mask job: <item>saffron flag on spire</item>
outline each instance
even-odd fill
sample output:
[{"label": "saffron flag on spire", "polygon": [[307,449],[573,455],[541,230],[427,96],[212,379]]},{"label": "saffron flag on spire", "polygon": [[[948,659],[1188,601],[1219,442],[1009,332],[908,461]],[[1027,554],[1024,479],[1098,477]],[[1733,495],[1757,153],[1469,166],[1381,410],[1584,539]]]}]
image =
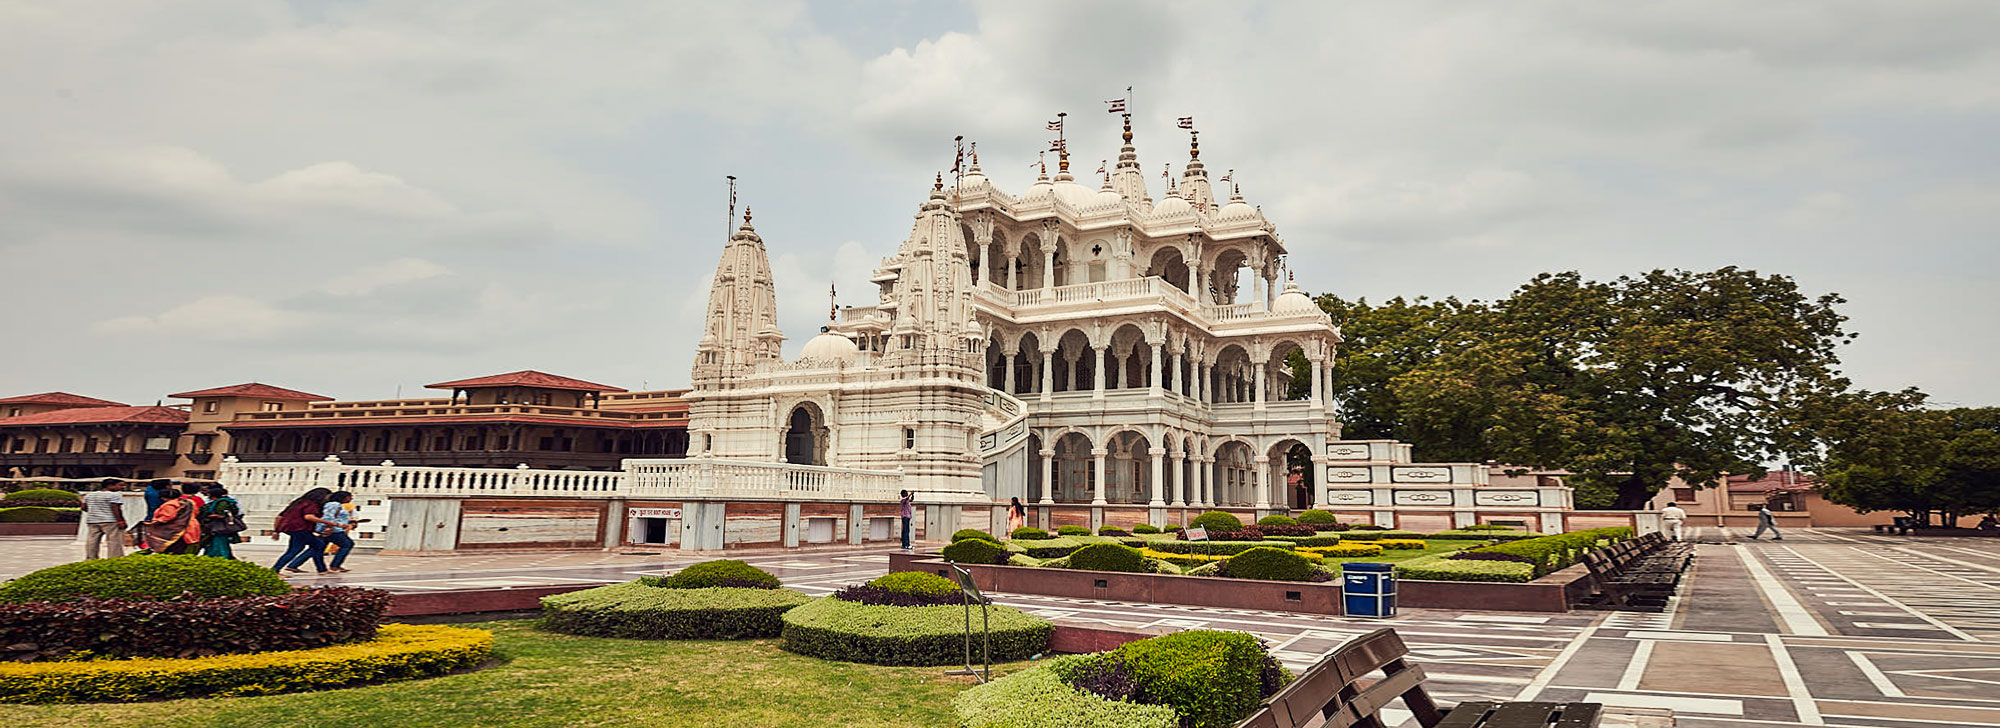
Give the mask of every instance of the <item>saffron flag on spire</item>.
[{"label": "saffron flag on spire", "polygon": [[1050,147],[1047,151],[1063,152],[1066,151],[1066,144],[1064,140],[1057,139],[1059,140],[1051,140]]},{"label": "saffron flag on spire", "polygon": [[1059,119],[1055,121],[1051,121],[1047,123],[1047,130],[1054,131],[1061,131],[1063,128],[1063,121]]},{"label": "saffron flag on spire", "polygon": [[1107,174],[1108,160],[1101,160],[1100,168],[1097,171],[1098,174]]},{"label": "saffron flag on spire", "polygon": [[1179,117],[1177,120],[1177,127],[1183,129],[1193,129],[1194,125],[1194,120],[1192,116],[1188,116],[1186,117]]},{"label": "saffron flag on spire", "polygon": [[1233,169],[1229,169],[1225,174],[1220,177],[1220,181],[1227,182],[1232,181],[1233,177]]},{"label": "saffron flag on spire", "polygon": [[1126,99],[1120,98],[1121,99],[1107,100],[1106,102],[1109,106],[1108,113],[1121,113],[1126,111]]}]

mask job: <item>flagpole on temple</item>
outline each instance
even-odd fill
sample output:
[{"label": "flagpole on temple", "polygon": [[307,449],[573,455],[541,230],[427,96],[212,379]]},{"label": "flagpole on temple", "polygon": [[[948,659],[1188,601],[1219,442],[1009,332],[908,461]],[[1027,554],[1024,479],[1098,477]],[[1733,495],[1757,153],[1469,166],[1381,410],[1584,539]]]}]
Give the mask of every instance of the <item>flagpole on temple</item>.
[{"label": "flagpole on temple", "polygon": [[729,191],[729,208],[725,223],[725,239],[733,235],[735,220],[735,216],[734,209],[737,201],[736,184],[736,178],[733,174],[727,176]]}]

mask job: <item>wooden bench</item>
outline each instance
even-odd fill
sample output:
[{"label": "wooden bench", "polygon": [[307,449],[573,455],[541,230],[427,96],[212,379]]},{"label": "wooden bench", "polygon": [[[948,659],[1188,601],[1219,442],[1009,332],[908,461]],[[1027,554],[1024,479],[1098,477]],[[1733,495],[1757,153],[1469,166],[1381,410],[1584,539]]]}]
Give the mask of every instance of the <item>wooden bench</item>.
[{"label": "wooden bench", "polygon": [[1907,517],[1895,517],[1890,524],[1873,524],[1874,533],[1881,534],[1909,535],[1915,526],[1915,519]]},{"label": "wooden bench", "polygon": [[1674,591],[1693,556],[1692,546],[1667,540],[1659,534],[1650,534],[1583,554],[1581,561],[1591,574],[1598,592],[1578,607],[1656,611],[1664,608],[1666,597]]},{"label": "wooden bench", "polygon": [[1438,707],[1423,687],[1424,671],[1403,659],[1409,652],[1395,631],[1386,627],[1349,641],[1311,667],[1238,724],[1236,728],[1385,728],[1379,712],[1399,698],[1423,728],[1542,728],[1548,726],[1591,728],[1597,725],[1602,705],[1583,703],[1465,703],[1447,712]]}]

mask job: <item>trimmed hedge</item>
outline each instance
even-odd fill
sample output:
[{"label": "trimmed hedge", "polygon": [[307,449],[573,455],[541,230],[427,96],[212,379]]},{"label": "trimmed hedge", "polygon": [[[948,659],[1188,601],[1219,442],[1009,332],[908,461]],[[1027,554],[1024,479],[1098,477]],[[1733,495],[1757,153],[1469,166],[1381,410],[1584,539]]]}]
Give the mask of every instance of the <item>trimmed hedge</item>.
[{"label": "trimmed hedge", "polygon": [[1136,524],[1130,529],[1133,534],[1157,534],[1163,532],[1160,528],[1147,524]]},{"label": "trimmed hedge", "polygon": [[999,539],[983,531],[975,529],[963,529],[956,532],[952,535],[951,540],[953,542],[969,539],[981,539],[998,543]]},{"label": "trimmed hedge", "polygon": [[648,585],[674,589],[696,589],[724,587],[770,589],[777,589],[781,583],[777,577],[742,561],[723,559],[694,564],[654,582],[648,581]]},{"label": "trimmed hedge", "polygon": [[1171,533],[1178,533],[1184,531],[1184,527],[1179,524],[1168,524],[1162,528],[1162,532]]},{"label": "trimmed hedge", "polygon": [[39,506],[19,506],[21,507],[0,508],[0,523],[58,523],[58,511],[54,508]]},{"label": "trimmed hedge", "polygon": [[1516,531],[1521,530],[1513,527],[1491,524],[1476,524],[1457,529],[1464,531]]},{"label": "trimmed hedge", "polygon": [[[1055,672],[1071,685],[1104,697],[1128,699],[1138,703],[1171,706],[1182,726],[1193,728],[1224,728],[1235,724],[1259,707],[1264,698],[1276,693],[1290,678],[1254,636],[1238,631],[1190,630],[1128,643],[1108,652],[1054,665]],[[1065,725],[1095,725],[1072,722]]]},{"label": "trimmed hedge", "polygon": [[1012,554],[1009,550],[999,544],[982,539],[965,539],[951,544],[940,550],[941,556],[951,562],[970,564],[1006,564]]},{"label": "trimmed hedge", "polygon": [[537,626],[548,631],[587,636],[641,639],[742,639],[776,637],[782,629],[781,614],[812,599],[795,591],[749,587],[658,588],[636,581],[542,597],[543,615]]},{"label": "trimmed hedge", "polygon": [[1261,526],[1296,526],[1301,524],[1298,520],[1288,516],[1277,514],[1272,514],[1264,517],[1258,520],[1257,524]]},{"label": "trimmed hedge", "polygon": [[1295,547],[1293,543],[1285,541],[1172,541],[1161,540],[1146,544],[1149,548],[1166,553],[1231,555],[1259,547],[1268,547],[1284,549],[1291,549]]},{"label": "trimmed hedge", "polygon": [[1515,541],[1542,537],[1548,535],[1536,532],[1506,529],[1497,530],[1468,528],[1441,531],[1425,536],[1425,538],[1454,540],[1482,540]]},{"label": "trimmed hedge", "polygon": [[1147,558],[1181,567],[1193,567],[1226,560],[1229,556],[1221,555],[1183,554],[1163,552],[1147,548],[1141,550],[1141,555]]},{"label": "trimmed hedge", "polygon": [[1380,556],[1384,550],[1383,546],[1373,543],[1343,543],[1324,547],[1306,547],[1299,550],[1304,552],[1318,554],[1326,558],[1347,558]]},{"label": "trimmed hedge", "polygon": [[384,624],[373,640],[313,649],[182,659],[99,660],[67,662],[0,663],[0,703],[118,702],[212,696],[223,697],[285,693],[435,676],[481,665],[491,657],[493,640],[489,631],[448,626]]},{"label": "trimmed hedge", "polygon": [[1476,560],[1459,560],[1440,555],[1418,557],[1397,563],[1394,568],[1395,577],[1401,579],[1446,581],[1508,582],[1524,583],[1535,579],[1535,568],[1533,564],[1510,561]]},{"label": "trimmed hedge", "polygon": [[1092,535],[1090,530],[1087,526],[1073,525],[1061,525],[1056,528],[1057,535],[1066,536],[1083,536]]},{"label": "trimmed hedge", "polygon": [[1357,530],[1346,531],[1341,535],[1342,541],[1365,541],[1372,542],[1387,539],[1423,539],[1428,537],[1424,534],[1407,531],[1385,530]]},{"label": "trimmed hedge", "polygon": [[1099,528],[1097,534],[1101,536],[1123,537],[1132,536],[1134,533],[1111,526],[1107,525]]},{"label": "trimmed hedge", "polygon": [[153,555],[149,554],[75,562],[36,571],[0,585],[0,602],[65,601],[87,598],[110,599],[163,600],[190,594],[197,598],[234,597],[283,594],[291,590],[289,585],[271,569],[240,561],[193,555]]},{"label": "trimmed hedge", "polygon": [[1200,527],[1212,531],[1232,532],[1242,530],[1243,524],[1235,515],[1220,511],[1208,511],[1196,517],[1189,522],[1189,527]]},{"label": "trimmed hedge", "polygon": [[[827,598],[813,601],[784,613],[781,649],[821,659],[884,665],[950,665],[963,661],[964,608],[959,606],[928,606],[912,607],[868,605]],[[1053,626],[1047,621],[1013,608],[995,605],[986,607],[990,621],[992,660],[999,662],[1022,660],[1045,651]]]},{"label": "trimmed hedge", "polygon": [[1069,556],[1069,569],[1141,573],[1149,572],[1142,552],[1138,549],[1118,544],[1096,544],[1080,548]]},{"label": "trimmed hedge", "polygon": [[961,590],[954,581],[938,575],[924,572],[891,572],[867,582],[866,586],[902,593],[931,596],[950,596],[955,598],[961,595]]},{"label": "trimmed hedge", "polygon": [[1042,529],[1027,527],[1023,527],[1013,530],[1010,534],[1010,539],[1021,540],[1046,540],[1055,538],[1055,536]]},{"label": "trimmed hedge", "polygon": [[1075,726],[1089,726],[1093,728],[1179,728],[1179,718],[1172,707],[1110,700],[1072,686],[1060,673],[1075,662],[1101,659],[1095,655],[1073,655],[1058,657],[995,681],[967,689],[951,700],[958,725],[967,728],[1069,728]]},{"label": "trimmed hedge", "polygon": [[13,662],[58,659],[147,658],[183,658],[221,654],[310,649],[375,637],[377,622],[391,603],[388,592],[334,586],[279,595],[167,601],[151,600],[93,599],[59,602],[42,601],[0,605],[0,655]]},{"label": "trimmed hedge", "polygon": [[1320,574],[1313,564],[1303,555],[1287,550],[1268,547],[1259,547],[1242,552],[1221,563],[1219,573],[1224,576],[1235,578],[1280,581],[1310,581]]},{"label": "trimmed hedge", "polygon": [[76,493],[67,490],[51,489],[27,489],[4,495],[0,500],[12,502],[19,501],[46,501],[59,502],[74,506],[80,504],[80,496]]},{"label": "trimmed hedge", "polygon": [[1296,517],[1297,523],[1308,525],[1337,524],[1337,519],[1331,512],[1318,509],[1310,509],[1302,512]]},{"label": "trimmed hedge", "polygon": [[1594,550],[1602,540],[1621,541],[1632,537],[1632,529],[1627,526],[1586,530],[1478,547],[1473,551],[1509,554],[1524,557],[1535,567],[1534,576],[1539,577],[1574,565],[1585,551]]},{"label": "trimmed hedge", "polygon": [[1058,538],[1018,541],[1008,544],[1011,551],[1017,549],[1034,558],[1044,559],[1064,557],[1084,546],[1103,543],[1119,543],[1115,538],[1084,535],[1086,536],[1066,536]]},{"label": "trimmed hedge", "polygon": [[1383,549],[1392,550],[1421,550],[1428,547],[1428,542],[1418,539],[1382,539],[1374,542]]},{"label": "trimmed hedge", "polygon": [[1340,543],[1341,539],[1339,535],[1324,534],[1312,536],[1273,536],[1265,543],[1278,542],[1286,542],[1291,543],[1298,547],[1321,547],[1330,546]]}]

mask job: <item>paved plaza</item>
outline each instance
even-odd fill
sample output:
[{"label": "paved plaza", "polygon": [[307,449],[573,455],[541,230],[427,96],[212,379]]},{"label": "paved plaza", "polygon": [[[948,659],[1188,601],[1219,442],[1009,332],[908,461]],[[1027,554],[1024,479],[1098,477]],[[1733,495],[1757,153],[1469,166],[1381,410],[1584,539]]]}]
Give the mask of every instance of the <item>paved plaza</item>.
[{"label": "paved plaza", "polygon": [[[1903,727],[2000,726],[2000,540],[1884,537],[1850,529],[1792,532],[1784,541],[1749,541],[1743,533],[1710,528],[1692,534],[1701,544],[1695,566],[1667,610],[1658,614],[1579,611],[1564,615],[1410,610],[1388,621],[1002,594],[996,600],[1061,622],[1148,628],[1216,628],[1248,631],[1269,640],[1280,659],[1296,669],[1312,663],[1345,639],[1385,625],[1396,627],[1430,676],[1433,693],[1444,702],[1478,699],[1587,700],[1625,708],[1671,708],[1682,726],[1818,725]],[[371,556],[363,552],[346,575],[295,578],[297,584],[341,584],[411,592],[622,582],[642,575],[667,573],[710,556],[600,552],[485,554],[421,557]],[[822,594],[885,572],[889,558],[881,548],[756,553],[740,556],[809,594]],[[0,543],[10,557],[0,563],[0,577],[10,577],[73,557],[68,538],[17,538]],[[246,559],[275,560],[277,547],[264,542],[241,550]]]}]

